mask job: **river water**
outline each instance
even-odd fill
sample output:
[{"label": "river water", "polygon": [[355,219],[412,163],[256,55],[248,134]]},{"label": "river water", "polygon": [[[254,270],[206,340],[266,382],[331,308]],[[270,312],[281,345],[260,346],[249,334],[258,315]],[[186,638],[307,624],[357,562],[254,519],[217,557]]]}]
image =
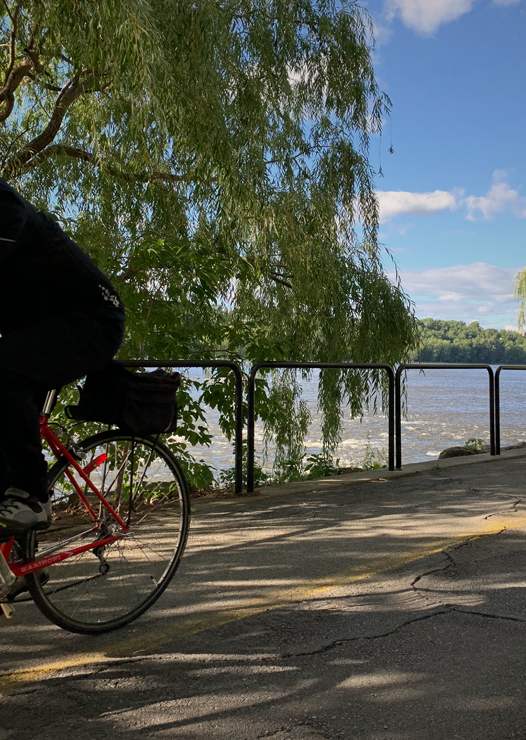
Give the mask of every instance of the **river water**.
[{"label": "river water", "polygon": [[[417,462],[436,458],[443,449],[456,445],[463,445],[468,439],[477,438],[489,444],[489,382],[487,370],[456,370],[434,369],[424,371],[407,370],[407,413],[402,422],[402,463]],[[366,457],[387,463],[388,441],[387,416],[366,415],[361,419],[351,419],[344,409],[344,428],[343,439],[335,455],[341,467],[362,465]],[[526,371],[502,371],[500,381],[501,403],[501,446],[526,439]],[[214,439],[211,447],[193,447],[193,454],[218,470],[234,467],[233,445],[222,435],[217,422],[217,415],[212,409],[207,409],[207,422]],[[304,397],[313,419],[305,441],[306,455],[321,453],[321,419],[317,409],[317,373],[313,373],[312,379],[303,382]],[[263,431],[261,425],[256,425],[256,462],[269,472],[272,467],[272,447],[267,459],[263,458]]]}]

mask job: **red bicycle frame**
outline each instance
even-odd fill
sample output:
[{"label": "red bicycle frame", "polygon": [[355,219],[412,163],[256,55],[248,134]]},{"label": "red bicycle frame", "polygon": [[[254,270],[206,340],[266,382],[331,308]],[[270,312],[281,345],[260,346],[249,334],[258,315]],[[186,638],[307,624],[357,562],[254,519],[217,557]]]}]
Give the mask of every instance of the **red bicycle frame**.
[{"label": "red bicycle frame", "polygon": [[[96,496],[121,529],[119,534],[108,536],[85,545],[69,549],[56,554],[44,555],[31,562],[22,564],[11,563],[9,566],[12,573],[17,578],[60,562],[92,549],[111,544],[129,532],[129,528],[106,500],[89,477],[92,472],[106,461],[108,456],[105,452],[99,455],[82,468],[70,450],[67,449],[49,426],[48,421],[49,415],[44,412],[40,419],[41,440],[47,443],[56,458],[65,457],[81,478]],[[70,469],[68,467],[65,472],[67,476],[96,526],[98,518],[89,503],[84,492]],[[14,535],[0,546],[0,551],[8,563],[15,539]]]}]

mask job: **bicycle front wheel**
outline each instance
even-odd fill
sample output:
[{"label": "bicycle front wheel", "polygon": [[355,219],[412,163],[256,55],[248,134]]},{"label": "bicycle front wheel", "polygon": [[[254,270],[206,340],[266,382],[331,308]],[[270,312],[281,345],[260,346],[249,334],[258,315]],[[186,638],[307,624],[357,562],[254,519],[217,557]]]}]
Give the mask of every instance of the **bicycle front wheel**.
[{"label": "bicycle front wheel", "polygon": [[[109,431],[90,437],[78,446],[83,451],[80,464],[105,499],[129,528],[129,533],[109,544],[88,549],[27,577],[27,585],[37,606],[52,622],[69,631],[85,634],[97,634],[120,628],[139,617],[155,602],[167,587],[178,566],[186,544],[190,515],[188,491],[180,466],[167,446],[148,437],[134,437],[118,431]],[[33,532],[26,538],[25,561],[55,556],[118,534],[121,528],[69,461],[63,458],[51,469],[53,515],[51,528],[43,532]],[[91,515],[75,490],[73,479],[85,495],[92,511]]]}]

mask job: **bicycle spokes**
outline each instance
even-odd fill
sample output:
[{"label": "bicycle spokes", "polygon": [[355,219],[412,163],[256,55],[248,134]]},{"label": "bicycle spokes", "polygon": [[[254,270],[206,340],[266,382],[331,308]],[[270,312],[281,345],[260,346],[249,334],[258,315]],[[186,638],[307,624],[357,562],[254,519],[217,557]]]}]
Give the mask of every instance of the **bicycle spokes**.
[{"label": "bicycle spokes", "polygon": [[[86,442],[83,470],[89,469],[90,486],[76,468],[66,461],[53,480],[54,514],[51,529],[32,537],[33,558],[52,558],[48,581],[44,586],[33,576],[32,594],[42,610],[54,621],[67,629],[83,632],[100,632],[120,626],[139,616],[163,591],[175,571],[183,551],[186,539],[189,510],[186,488],[178,466],[167,448],[148,439],[139,439],[115,432],[108,432]],[[85,502],[74,495],[77,488],[82,491]]]}]

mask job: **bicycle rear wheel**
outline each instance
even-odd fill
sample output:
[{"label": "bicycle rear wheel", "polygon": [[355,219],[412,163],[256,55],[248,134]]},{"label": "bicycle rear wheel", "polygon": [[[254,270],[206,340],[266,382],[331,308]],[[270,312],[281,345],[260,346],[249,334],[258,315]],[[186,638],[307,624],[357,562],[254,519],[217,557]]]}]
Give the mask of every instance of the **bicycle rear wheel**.
[{"label": "bicycle rear wheel", "polygon": [[[155,602],[167,587],[178,566],[186,544],[190,515],[188,491],[180,466],[168,448],[162,443],[147,437],[139,438],[115,430],[92,436],[79,445],[85,456],[78,465],[90,473],[90,478],[108,502],[130,529],[129,533],[108,545],[91,549],[46,568],[47,580],[34,573],[27,576],[27,586],[37,606],[52,622],[69,631],[85,634],[97,634],[120,628],[139,617]],[[119,533],[120,527],[67,459],[60,459],[49,472],[53,506],[53,520],[49,530],[31,533],[26,540],[25,561],[49,557]],[[97,519],[91,517],[67,476],[73,476],[86,496]]]}]

